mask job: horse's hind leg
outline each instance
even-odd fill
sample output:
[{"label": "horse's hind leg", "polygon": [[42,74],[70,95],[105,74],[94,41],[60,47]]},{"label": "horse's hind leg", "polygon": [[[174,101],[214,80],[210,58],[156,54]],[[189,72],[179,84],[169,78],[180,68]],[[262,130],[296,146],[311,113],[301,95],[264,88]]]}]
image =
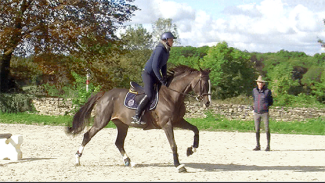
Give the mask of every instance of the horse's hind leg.
[{"label": "horse's hind leg", "polygon": [[173,125],[176,127],[178,127],[184,129],[190,130],[194,132],[194,141],[192,146],[190,147],[188,147],[187,152],[187,156],[189,156],[193,154],[196,150],[197,147],[198,149],[199,143],[199,131],[197,127],[189,123],[184,119],[183,119],[178,123]]},{"label": "horse's hind leg", "polygon": [[113,121],[117,128],[118,133],[117,136],[115,143],[116,146],[120,152],[123,158],[123,159],[125,166],[129,166],[131,165],[131,161],[129,157],[127,155],[124,148],[124,144],[125,140],[128,130],[129,126],[123,123],[119,120],[113,120]]},{"label": "horse's hind leg", "polygon": [[91,139],[94,135],[102,129],[108,124],[110,120],[110,116],[100,117],[97,114],[94,119],[94,123],[92,127],[84,134],[83,140],[81,145],[75,156],[76,156],[76,161],[75,165],[80,165],[80,158],[82,155],[84,148],[86,145]]}]

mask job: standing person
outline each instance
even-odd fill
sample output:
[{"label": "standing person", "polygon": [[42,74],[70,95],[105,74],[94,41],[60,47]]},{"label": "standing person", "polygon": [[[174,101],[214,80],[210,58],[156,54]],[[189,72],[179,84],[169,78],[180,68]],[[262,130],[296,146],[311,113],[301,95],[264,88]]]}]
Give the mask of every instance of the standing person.
[{"label": "standing person", "polygon": [[135,112],[135,116],[132,117],[133,121],[130,123],[143,125],[147,122],[141,121],[141,117],[142,113],[151,99],[154,97],[154,88],[155,84],[161,84],[167,86],[167,82],[166,78],[167,74],[167,62],[169,57],[169,53],[170,49],[173,45],[173,39],[177,38],[170,32],[166,32],[161,35],[161,39],[158,45],[157,45],[150,58],[147,62],[142,72],[142,78],[144,85],[145,96],[141,100]]},{"label": "standing person", "polygon": [[266,81],[262,80],[264,79],[260,75],[256,81],[257,83],[257,87],[253,89],[254,109],[254,118],[256,134],[256,138],[257,144],[255,148],[253,150],[257,151],[260,150],[260,125],[261,119],[263,119],[265,126],[266,135],[267,139],[267,146],[265,150],[266,151],[270,151],[270,139],[269,118],[269,108],[273,103],[273,99],[271,91],[265,85]]}]

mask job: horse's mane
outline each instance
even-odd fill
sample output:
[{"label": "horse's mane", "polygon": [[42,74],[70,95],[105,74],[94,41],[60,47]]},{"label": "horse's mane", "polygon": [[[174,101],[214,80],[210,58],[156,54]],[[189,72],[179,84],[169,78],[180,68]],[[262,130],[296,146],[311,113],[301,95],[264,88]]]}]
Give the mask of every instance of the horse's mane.
[{"label": "horse's mane", "polygon": [[185,65],[179,65],[175,67],[168,70],[167,75],[167,81],[169,81],[178,76],[184,74],[190,74],[192,72],[199,71],[195,69]]}]

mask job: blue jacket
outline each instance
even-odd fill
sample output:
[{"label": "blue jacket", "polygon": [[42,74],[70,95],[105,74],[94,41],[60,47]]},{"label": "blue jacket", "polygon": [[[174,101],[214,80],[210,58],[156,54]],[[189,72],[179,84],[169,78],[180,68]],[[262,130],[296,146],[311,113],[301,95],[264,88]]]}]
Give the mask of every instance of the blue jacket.
[{"label": "blue jacket", "polygon": [[253,89],[254,109],[254,113],[255,112],[260,114],[265,113],[269,111],[269,106],[273,105],[273,99],[271,90],[269,90],[265,85],[260,91],[257,87]]},{"label": "blue jacket", "polygon": [[[169,56],[169,52],[164,45],[160,42],[156,47],[152,54],[150,58],[147,62],[144,69],[147,73],[161,82],[162,82],[163,76],[166,76],[167,74],[167,63]],[[160,73],[161,70],[162,76]]]}]

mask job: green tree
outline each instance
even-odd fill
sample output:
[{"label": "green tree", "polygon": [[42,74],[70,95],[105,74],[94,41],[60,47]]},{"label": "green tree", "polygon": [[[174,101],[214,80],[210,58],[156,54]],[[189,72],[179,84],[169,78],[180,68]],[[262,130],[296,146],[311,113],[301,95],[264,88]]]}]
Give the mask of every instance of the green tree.
[{"label": "green tree", "polygon": [[127,26],[125,31],[126,32],[121,34],[121,40],[123,41],[124,45],[127,50],[140,50],[151,49],[153,46],[153,42],[152,35],[148,30],[144,28],[142,24],[138,24],[131,26],[132,25]]},{"label": "green tree", "polygon": [[254,81],[257,77],[257,73],[252,62],[250,60],[250,56],[247,52],[243,52],[232,47],[228,47],[228,45],[225,41],[221,43],[219,43],[215,46],[210,47],[207,55],[203,57],[203,61],[201,63],[201,67],[207,68],[211,68],[210,76],[211,82],[213,86],[213,92],[215,97],[222,99],[234,97],[238,96],[242,94],[250,96],[253,88],[256,85]]},{"label": "green tree", "polygon": [[324,68],[321,72],[320,78],[320,82],[315,82],[314,85],[311,86],[312,92],[314,94],[318,101],[324,104],[325,104],[325,91],[324,93],[325,89],[325,70]]},{"label": "green tree", "polygon": [[[115,30],[124,22],[130,20],[134,11],[138,10],[137,7],[128,3],[134,0],[129,0],[109,1],[111,0],[95,1],[65,0],[2,0],[0,4],[0,59],[1,75],[0,82],[1,92],[8,92],[10,88],[10,84],[8,79],[10,75],[10,61],[13,54],[21,56],[33,53],[36,59],[45,55],[52,58],[59,53],[67,55],[69,54],[85,61],[87,65],[91,65],[89,58],[99,54],[106,50],[103,47],[110,48],[111,53],[115,53],[116,47],[109,45],[114,45],[118,39],[114,34]],[[47,59],[41,59],[41,62],[47,62]]]},{"label": "green tree", "polygon": [[176,24],[174,24],[172,23],[172,19],[168,18],[169,19],[160,18],[152,24],[153,33],[152,31],[153,39],[154,43],[158,43],[160,39],[160,37],[163,33],[168,31],[172,33],[178,39],[174,40],[174,45],[176,46],[181,44],[181,42],[180,42],[177,28]]},{"label": "green tree", "polygon": [[[139,83],[142,83],[141,72],[145,63],[150,57],[152,51],[151,49],[153,46],[153,42],[151,33],[141,25],[137,25],[133,26],[127,26],[125,33],[121,33],[121,39],[127,52],[121,58],[121,67],[124,72],[124,76],[128,76],[128,80],[135,81]],[[127,85],[130,83],[126,83]]]},{"label": "green tree", "polygon": [[268,81],[268,85],[272,92],[272,95],[279,100],[281,100],[280,97],[284,97],[290,94],[289,91],[291,87],[294,87],[299,85],[298,80],[293,80],[292,77],[293,66],[290,63],[286,62],[282,62],[282,63],[268,67],[267,77],[269,82]]},{"label": "green tree", "polygon": [[[318,40],[318,41],[321,45],[324,49],[325,47],[325,42],[323,40],[319,39]],[[325,19],[323,19],[323,23],[325,24]]]},{"label": "green tree", "polygon": [[175,66],[180,64],[189,66],[194,68],[199,69],[200,65],[200,61],[207,53],[209,49],[209,47],[208,46],[200,47],[196,48],[198,47],[186,46],[187,47],[180,46],[176,46],[171,49],[170,55],[168,63],[170,65]]}]

